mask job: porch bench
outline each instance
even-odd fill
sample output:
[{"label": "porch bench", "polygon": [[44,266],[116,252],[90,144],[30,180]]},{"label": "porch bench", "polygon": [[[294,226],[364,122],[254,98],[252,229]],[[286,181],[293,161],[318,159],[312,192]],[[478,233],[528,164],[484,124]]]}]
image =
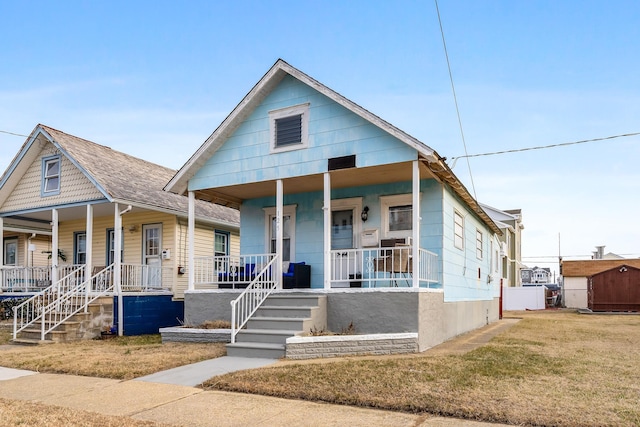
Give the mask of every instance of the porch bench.
[{"label": "porch bench", "polygon": [[310,277],[311,266],[306,264],[304,261],[299,263],[290,263],[287,272],[283,273],[283,289],[306,288],[310,288]]}]

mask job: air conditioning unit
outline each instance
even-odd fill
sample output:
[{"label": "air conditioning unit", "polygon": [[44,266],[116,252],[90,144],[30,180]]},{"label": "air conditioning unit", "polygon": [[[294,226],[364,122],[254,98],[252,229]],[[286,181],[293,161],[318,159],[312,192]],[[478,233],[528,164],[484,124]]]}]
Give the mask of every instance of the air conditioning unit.
[{"label": "air conditioning unit", "polygon": [[412,244],[412,237],[409,236],[409,237],[398,238],[394,239],[396,240],[396,245],[404,245],[411,246]]}]

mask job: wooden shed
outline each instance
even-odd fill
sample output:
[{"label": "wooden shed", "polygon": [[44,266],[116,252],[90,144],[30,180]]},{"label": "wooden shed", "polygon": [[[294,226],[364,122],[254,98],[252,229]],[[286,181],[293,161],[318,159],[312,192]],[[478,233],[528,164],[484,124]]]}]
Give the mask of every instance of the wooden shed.
[{"label": "wooden shed", "polygon": [[589,277],[588,290],[588,308],[594,311],[611,311],[615,312],[632,311],[640,311],[640,269],[627,265],[623,265],[595,274]]}]

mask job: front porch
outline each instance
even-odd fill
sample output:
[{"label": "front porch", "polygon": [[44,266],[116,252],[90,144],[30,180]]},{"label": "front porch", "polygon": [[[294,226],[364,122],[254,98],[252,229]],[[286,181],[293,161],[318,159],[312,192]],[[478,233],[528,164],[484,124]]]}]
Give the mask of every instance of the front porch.
[{"label": "front porch", "polygon": [[[439,258],[436,254],[425,249],[412,246],[402,246],[386,247],[380,246],[369,248],[331,250],[328,270],[330,274],[329,280],[322,280],[322,287],[293,278],[293,288],[415,288],[442,289]],[[194,289],[244,289],[255,280],[260,270],[274,259],[275,254],[256,254],[253,255],[198,257],[194,259]],[[298,269],[291,264],[302,264],[310,270],[326,271],[323,264],[315,264],[309,260],[284,264],[280,282],[276,284],[276,288],[287,288],[287,274],[298,274]],[[414,255],[417,250],[419,261],[414,263]],[[414,269],[414,264],[419,268]]]}]

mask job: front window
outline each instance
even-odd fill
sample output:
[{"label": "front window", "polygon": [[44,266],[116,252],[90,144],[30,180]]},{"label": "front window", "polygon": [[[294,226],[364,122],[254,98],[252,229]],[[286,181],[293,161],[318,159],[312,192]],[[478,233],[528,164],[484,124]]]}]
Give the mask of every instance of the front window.
[{"label": "front window", "polygon": [[[114,229],[107,229],[107,265],[113,264],[115,260],[115,244],[114,246],[115,238],[115,234]],[[124,233],[121,233],[121,260],[125,259],[124,258]]]},{"label": "front window", "polygon": [[270,126],[270,152],[274,153],[277,152],[293,150],[307,147],[308,137],[309,104],[302,104],[269,112]]},{"label": "front window", "polygon": [[42,190],[42,195],[51,195],[58,194],[60,190],[60,159],[59,155],[54,157],[44,158],[43,161]]},{"label": "front window", "polygon": [[229,234],[224,232],[215,231],[214,244],[214,254],[216,257],[225,256],[229,254]]},{"label": "front window", "polygon": [[17,265],[17,255],[18,243],[17,239],[9,239],[4,241],[4,265],[13,266]]},{"label": "front window", "polygon": [[413,225],[413,215],[412,194],[402,194],[400,195],[384,196],[380,197],[381,207],[381,214],[383,230],[383,234],[385,238],[403,238],[411,236]]},{"label": "front window", "polygon": [[74,264],[86,264],[86,233],[82,232],[75,233],[74,246]]},{"label": "front window", "polygon": [[403,205],[399,206],[389,206],[389,231],[395,231],[412,230],[412,205]]}]

